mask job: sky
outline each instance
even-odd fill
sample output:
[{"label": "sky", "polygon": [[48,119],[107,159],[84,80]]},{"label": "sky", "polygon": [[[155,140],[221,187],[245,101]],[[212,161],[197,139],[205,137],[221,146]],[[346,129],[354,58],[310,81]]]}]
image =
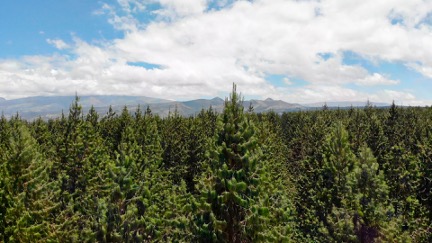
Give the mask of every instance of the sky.
[{"label": "sky", "polygon": [[246,98],[264,99],[268,97],[294,103],[305,103],[339,101],[365,101],[395,103],[405,105],[432,105],[432,0],[342,0],[152,0],[37,0],[0,1],[0,97],[11,99],[32,96],[77,95],[135,95],[177,100],[201,98],[226,97],[236,82],[237,88]]}]

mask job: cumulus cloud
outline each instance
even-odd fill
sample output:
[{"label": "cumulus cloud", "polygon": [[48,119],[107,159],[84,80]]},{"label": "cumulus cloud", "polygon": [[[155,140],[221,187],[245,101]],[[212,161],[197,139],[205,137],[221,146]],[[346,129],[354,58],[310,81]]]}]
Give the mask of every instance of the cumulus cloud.
[{"label": "cumulus cloud", "polygon": [[119,5],[121,6],[122,10],[130,14],[131,13],[135,13],[140,12],[145,10],[145,4],[143,1],[135,0],[118,0]]},{"label": "cumulus cloud", "polygon": [[408,63],[407,66],[415,70],[425,76],[425,77],[432,78],[432,65],[430,66],[426,65],[422,65],[418,63]]},{"label": "cumulus cloud", "polygon": [[70,46],[63,41],[64,40],[58,39],[46,39],[47,43],[51,44],[52,45],[57,48],[57,49],[62,50],[69,48]]},{"label": "cumulus cloud", "polygon": [[[390,102],[394,99],[415,103],[416,97],[410,92],[406,92],[395,87],[403,80],[392,80],[387,73],[371,72],[361,65],[345,64],[344,53],[348,51],[355,53],[365,59],[378,63],[382,61],[403,63],[428,77],[432,77],[432,49],[428,47],[432,41],[432,30],[429,19],[432,8],[432,1],[412,0],[373,1],[335,0],[309,1],[266,0],[245,1],[175,0],[119,0],[117,5],[105,5],[94,13],[106,15],[113,28],[124,31],[125,37],[95,45],[78,39],[70,46],[58,39],[46,41],[60,49],[69,48],[70,54],[63,56],[43,57],[36,63],[30,63],[26,60],[4,60],[0,62],[0,86],[11,81],[28,85],[34,93],[47,94],[55,92],[69,94],[77,91],[83,94],[93,93],[146,95],[172,99],[224,95],[230,90],[232,82],[236,82],[244,94],[263,97],[272,97],[295,102],[310,102],[328,100],[369,100]],[[269,74],[285,75],[286,88],[276,87],[264,79]],[[350,88],[349,84],[366,87],[386,84],[389,89],[382,91],[361,92]],[[127,65],[132,62],[139,62],[157,64],[162,68],[147,69],[143,67]],[[149,23],[140,22],[138,16],[143,14],[154,17]],[[13,96],[14,92],[0,90],[0,96]],[[297,88],[295,80],[303,80],[308,85]],[[158,4],[159,8],[150,10],[149,4]],[[322,53],[327,53],[329,57],[323,57]],[[30,89],[21,94],[29,94]]]},{"label": "cumulus cloud", "polygon": [[401,81],[395,80],[393,80],[389,79],[378,73],[373,73],[372,75],[368,75],[368,76],[362,79],[358,80],[359,81],[355,83],[359,83],[357,84],[367,86],[380,85],[394,85],[399,83]]},{"label": "cumulus cloud", "polygon": [[202,13],[207,9],[208,0],[184,0],[180,1],[174,0],[161,0],[159,1],[163,8],[154,12],[164,17],[170,18],[183,17]]},{"label": "cumulus cloud", "polygon": [[310,85],[300,88],[277,88],[279,92],[273,98],[280,99],[284,99],[289,95],[289,101],[299,103],[331,102],[332,101],[344,101],[349,102],[368,101],[390,103],[394,101],[399,105],[405,105],[420,106],[430,105],[432,101],[422,100],[418,100],[411,92],[405,91],[399,91],[386,89],[375,92],[363,92],[344,87],[337,85]]},{"label": "cumulus cloud", "polygon": [[[133,16],[133,8],[131,8],[129,4],[121,3],[124,2],[119,0],[119,4],[122,6],[122,10],[124,14],[120,14],[118,10],[114,7],[105,3],[101,8],[94,11],[93,14],[98,15],[105,15],[108,17],[108,21],[115,29],[123,31],[137,31],[140,25],[138,20]],[[130,3],[127,0],[126,3]]]},{"label": "cumulus cloud", "polygon": [[283,82],[287,85],[292,85],[293,83],[290,79],[285,77],[284,79],[283,77]]}]

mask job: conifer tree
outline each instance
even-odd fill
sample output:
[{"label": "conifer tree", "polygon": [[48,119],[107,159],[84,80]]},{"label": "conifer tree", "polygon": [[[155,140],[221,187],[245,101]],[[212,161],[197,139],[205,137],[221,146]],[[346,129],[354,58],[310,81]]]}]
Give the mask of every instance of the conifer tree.
[{"label": "conifer tree", "polygon": [[93,105],[92,105],[87,115],[86,116],[86,121],[90,123],[94,128],[98,127],[99,114],[96,111]]},{"label": "conifer tree", "polygon": [[163,150],[163,163],[165,168],[171,171],[171,175],[174,182],[178,184],[183,179],[184,179],[187,172],[187,162],[189,159],[188,143],[187,139],[189,134],[187,120],[186,118],[181,117],[176,108],[173,113],[170,113],[166,119],[164,119],[161,127],[162,131],[161,136],[161,142]]},{"label": "conifer tree", "polygon": [[52,134],[50,134],[49,125],[49,123],[44,121],[39,116],[39,118],[32,122],[29,127],[31,130],[32,135],[36,140],[44,156],[48,159],[52,159],[55,155],[55,147],[51,138]]},{"label": "conifer tree", "polygon": [[[282,131],[279,125],[277,114],[270,112],[263,115],[260,122],[258,122],[257,129],[258,141],[260,141],[262,153],[261,159],[264,163],[263,170],[266,179],[261,182],[265,185],[260,185],[270,197],[271,202],[267,204],[270,210],[270,219],[267,223],[273,234],[277,236],[275,239],[282,240],[300,240],[293,228],[297,226],[293,220],[296,215],[293,202],[296,195],[296,188],[293,180],[288,159],[289,153],[289,149],[283,144]],[[253,114],[248,115],[253,117]]]},{"label": "conifer tree", "polygon": [[84,190],[85,184],[83,167],[84,169],[84,159],[86,156],[88,151],[85,145],[86,141],[83,136],[87,133],[84,130],[84,123],[81,104],[79,106],[79,98],[77,97],[72,105],[71,105],[67,121],[66,128],[63,132],[63,138],[60,157],[61,157],[61,162],[66,176],[62,186],[64,190],[73,195],[78,190]]},{"label": "conifer tree", "polygon": [[[209,168],[204,174],[203,184],[200,189],[202,193],[198,206],[199,211],[195,219],[197,240],[203,241],[244,242],[275,240],[282,235],[286,237],[288,226],[279,232],[281,235],[274,235],[267,223],[273,215],[272,201],[266,191],[268,183],[267,162],[262,160],[262,154],[253,122],[245,116],[243,105],[234,85],[230,99],[225,101],[225,107],[221,117],[216,139],[211,150]],[[287,214],[283,213],[282,218],[286,219]]]},{"label": "conifer tree", "polygon": [[7,169],[6,164],[9,154],[10,148],[9,144],[10,138],[10,134],[11,130],[8,121],[2,113],[0,120],[0,240],[4,240],[6,237],[5,235],[6,221],[5,217],[9,203],[8,200],[8,193],[6,189],[7,184],[9,179],[9,174]]},{"label": "conifer tree", "polygon": [[417,193],[421,184],[422,172],[420,166],[420,162],[419,158],[408,151],[402,146],[394,146],[385,154],[383,168],[385,173],[386,181],[389,186],[389,195],[394,212],[392,217],[395,222],[398,222],[395,231],[409,234],[417,229],[421,220],[422,211],[420,203],[417,197]]},{"label": "conifer tree", "polygon": [[[432,138],[429,134],[429,136],[425,136],[426,140],[420,146],[421,172],[423,176],[421,178],[421,183],[417,194],[420,202],[423,206],[423,214],[421,215],[425,220],[424,224],[419,230],[419,238],[426,242],[432,242]],[[427,128],[431,130],[431,127]]]},{"label": "conifer tree", "polygon": [[364,111],[365,110],[357,109],[352,112],[352,116],[349,122],[347,129],[350,135],[350,138],[352,149],[355,154],[359,154],[359,150],[362,145],[366,142],[369,135],[369,124],[368,119]]},{"label": "conifer tree", "polygon": [[141,148],[143,153],[143,163],[149,163],[156,164],[158,168],[162,166],[161,156],[163,156],[162,139],[158,128],[157,117],[153,115],[149,107],[148,106],[144,115],[141,119],[136,121],[135,130],[137,135],[136,137],[138,144]]},{"label": "conifer tree", "polygon": [[[110,197],[100,202],[106,214],[104,235],[103,239],[110,241],[141,242],[146,241],[168,241],[184,239],[187,234],[185,230],[188,221],[182,208],[185,202],[179,199],[178,195],[186,196],[185,186],[174,186],[169,179],[169,173],[163,168],[162,159],[162,151],[156,122],[150,113],[146,113],[136,124],[125,124],[118,150],[115,164],[109,168],[112,183],[110,185],[112,189]],[[184,230],[175,230],[180,226]]]},{"label": "conifer tree", "polygon": [[111,106],[110,106],[108,111],[106,115],[105,116],[101,118],[100,124],[101,134],[104,139],[105,146],[107,147],[110,152],[110,157],[115,158],[115,152],[117,149],[121,140],[121,134],[123,130],[119,125],[118,122],[118,116]]},{"label": "conifer tree", "polygon": [[375,157],[380,161],[377,162],[380,162],[383,154],[385,151],[385,146],[387,142],[387,138],[384,135],[384,131],[383,126],[381,121],[376,113],[376,110],[370,107],[366,107],[366,114],[367,120],[369,124],[369,133],[367,137],[367,141],[366,141],[368,146],[373,152]]},{"label": "conifer tree", "polygon": [[95,224],[94,213],[98,205],[97,197],[103,197],[106,193],[102,185],[104,184],[103,169],[110,163],[109,154],[105,147],[103,142],[97,131],[97,127],[94,127],[90,121],[85,121],[83,115],[81,105],[78,104],[79,98],[77,97],[71,106],[69,115],[66,121],[66,128],[63,132],[63,139],[59,147],[59,159],[57,167],[61,169],[58,175],[58,179],[61,184],[61,197],[58,199],[62,206],[57,219],[58,229],[58,238],[62,241],[83,241],[87,240],[94,241],[96,238],[96,230],[100,226]]},{"label": "conifer tree", "polygon": [[2,240],[6,242],[10,241],[15,242],[24,242],[45,241],[53,237],[54,231],[51,225],[53,221],[52,215],[53,209],[58,206],[53,202],[54,196],[57,191],[57,183],[49,181],[49,170],[51,166],[49,162],[42,157],[35,140],[31,135],[27,127],[19,121],[15,119],[10,141],[9,152],[3,168],[3,173],[8,176],[2,179],[2,195],[6,196],[7,204],[4,213],[4,231],[2,235]]},{"label": "conifer tree", "polygon": [[388,216],[391,212],[391,207],[389,206],[388,191],[388,187],[385,181],[382,171],[379,171],[379,166],[370,149],[364,146],[361,146],[359,156],[351,172],[346,175],[346,193],[341,196],[345,197],[341,201],[341,206],[337,207],[333,206],[332,211],[328,218],[328,222],[334,228],[333,239],[339,241],[376,242],[385,239],[388,234]]},{"label": "conifer tree", "polygon": [[390,108],[389,108],[387,116],[384,125],[385,123],[384,130],[384,134],[387,138],[388,143],[386,145],[386,152],[390,150],[391,148],[399,143],[404,140],[402,132],[403,132],[403,128],[401,124],[401,119],[402,117],[400,108],[396,106],[394,102],[393,102]]},{"label": "conifer tree", "polygon": [[296,202],[296,212],[299,219],[298,222],[300,229],[305,233],[305,237],[312,241],[322,241],[322,235],[319,231],[323,219],[320,215],[321,209],[317,209],[318,195],[321,191],[320,173],[322,168],[322,153],[324,145],[329,132],[329,126],[327,118],[329,110],[317,111],[312,113],[300,112],[296,114],[288,114],[292,117],[288,120],[288,115],[282,116],[282,122],[283,130],[288,136],[287,147],[290,148],[288,169],[292,175],[299,175],[292,178],[296,183],[297,193]]},{"label": "conifer tree", "polygon": [[2,113],[2,116],[0,118],[0,148],[2,152],[2,155],[4,155],[7,149],[7,145],[9,141],[10,137],[10,126],[5,116]]},{"label": "conifer tree", "polygon": [[136,195],[140,186],[137,176],[143,171],[138,166],[139,160],[141,157],[142,152],[136,141],[132,128],[129,126],[124,129],[122,140],[119,146],[115,166],[110,169],[113,182],[113,186],[109,202],[108,211],[109,219],[107,227],[107,239],[114,241],[133,241],[134,237],[134,229],[130,229],[136,224],[135,221],[137,216],[133,212],[135,201],[137,200]]},{"label": "conifer tree", "polygon": [[187,141],[188,141],[188,158],[186,166],[186,172],[184,178],[189,192],[195,192],[196,181],[202,172],[203,164],[206,160],[206,153],[208,149],[208,143],[209,139],[214,136],[208,131],[212,128],[208,126],[209,122],[209,118],[203,110],[197,117],[188,119],[189,133]]},{"label": "conifer tree", "polygon": [[354,208],[354,224],[358,239],[362,242],[374,242],[378,238],[383,236],[383,232],[387,222],[387,215],[392,212],[389,206],[388,189],[383,172],[379,170],[379,166],[370,149],[366,147],[362,147],[358,158],[359,163],[349,176],[348,181],[349,190],[348,194],[352,197]]},{"label": "conifer tree", "polygon": [[[343,201],[347,192],[347,175],[352,172],[356,164],[356,160],[355,156],[351,150],[347,132],[341,123],[338,123],[327,137],[323,149],[323,156],[321,161],[318,161],[318,188],[316,188],[316,212],[323,225],[321,230],[324,234],[325,240],[344,241],[352,241],[355,237],[353,229],[348,227],[351,215],[344,212],[332,212],[343,207]],[[336,226],[333,221],[337,214],[338,219],[335,221],[339,221]]]}]

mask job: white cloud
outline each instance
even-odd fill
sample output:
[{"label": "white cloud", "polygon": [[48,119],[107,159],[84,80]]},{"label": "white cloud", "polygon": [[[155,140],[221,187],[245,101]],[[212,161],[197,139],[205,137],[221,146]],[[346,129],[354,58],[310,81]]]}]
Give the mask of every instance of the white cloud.
[{"label": "white cloud", "polygon": [[395,101],[397,105],[409,105],[414,106],[421,105],[423,106],[432,104],[432,100],[419,100],[409,91],[384,90],[372,92],[362,92],[336,85],[307,85],[309,86],[298,88],[278,88],[278,95],[272,96],[276,99],[287,100],[291,102],[302,103],[326,102],[334,101],[355,102],[368,101],[388,103]]},{"label": "white cloud", "polygon": [[290,79],[285,77],[284,79],[283,77],[283,82],[287,85],[292,85],[293,83]]},{"label": "white cloud", "polygon": [[[154,96],[171,99],[221,95],[229,92],[232,82],[236,82],[243,93],[251,96],[278,97],[287,101],[304,102],[330,100],[366,100],[391,102],[394,98],[415,103],[415,93],[405,92],[396,86],[404,80],[393,80],[385,73],[371,72],[359,65],[344,64],[344,52],[350,51],[376,62],[380,61],[410,63],[410,67],[428,77],[432,77],[432,49],[428,47],[432,41],[432,28],[426,21],[432,10],[432,2],[419,0],[365,1],[344,0],[301,1],[281,0],[230,1],[188,0],[179,1],[175,0],[118,0],[118,8],[106,4],[94,14],[106,14],[113,27],[126,32],[123,38],[95,45],[76,39],[74,44],[70,46],[58,39],[46,41],[60,49],[70,48],[70,56],[39,57],[39,62],[28,64],[26,60],[4,60],[0,62],[0,86],[10,81],[25,82],[36,94],[48,94],[53,91],[64,94],[87,93],[127,94]],[[295,83],[295,78],[308,82],[307,87],[297,88],[293,85],[282,88],[276,88],[265,80],[266,74],[279,74],[288,77],[286,84]],[[388,91],[366,93],[347,88],[347,83],[366,87],[378,85],[388,85]],[[142,67],[128,66],[127,62],[145,62],[161,65],[161,69],[146,69]],[[140,23],[136,15],[143,13],[157,18],[149,24]],[[160,3],[161,9],[149,12],[147,4]],[[0,96],[19,96],[20,92],[1,91]],[[222,8],[208,10],[210,2]],[[330,53],[330,58],[323,58],[319,53]],[[397,19],[397,24],[392,25],[392,20]],[[21,72],[28,69],[32,72]],[[21,94],[29,94],[30,90]]]},{"label": "white cloud", "polygon": [[58,39],[46,39],[47,43],[51,44],[52,45],[57,48],[57,49],[62,50],[69,48],[70,46],[63,41],[64,40]]},{"label": "white cloud", "polygon": [[160,0],[159,2],[163,7],[162,9],[155,12],[163,17],[171,18],[182,17],[199,14],[203,13],[206,10],[208,2],[207,0],[184,0],[180,1],[176,0]]},{"label": "white cloud", "polygon": [[94,11],[93,14],[98,15],[104,15],[108,16],[108,21],[115,29],[129,32],[133,31],[137,31],[140,26],[141,26],[139,22],[132,14],[136,12],[142,7],[137,7],[135,8],[131,6],[130,1],[126,0],[125,1],[119,0],[118,1],[121,7],[121,11],[123,11],[123,14],[119,13],[119,10],[112,6],[108,4],[103,4],[101,8]]},{"label": "white cloud", "polygon": [[426,77],[431,78],[432,78],[432,65],[430,66],[423,65],[418,63],[410,63],[406,65],[411,68],[412,68]]},{"label": "white cloud", "polygon": [[144,1],[136,0],[118,0],[119,5],[122,7],[122,10],[130,14],[130,13],[134,13],[144,11],[145,9],[145,5]]},{"label": "white cloud", "polygon": [[362,79],[358,80],[357,84],[366,86],[381,85],[394,85],[399,83],[401,82],[397,80],[393,80],[389,79],[378,73],[373,73],[373,74],[366,77]]},{"label": "white cloud", "polygon": [[432,101],[431,100],[427,101],[422,101],[417,99],[412,93],[408,92],[399,91],[391,90],[385,90],[372,97],[378,100],[387,101],[391,100],[396,102],[395,103],[399,105],[419,106],[431,105]]}]

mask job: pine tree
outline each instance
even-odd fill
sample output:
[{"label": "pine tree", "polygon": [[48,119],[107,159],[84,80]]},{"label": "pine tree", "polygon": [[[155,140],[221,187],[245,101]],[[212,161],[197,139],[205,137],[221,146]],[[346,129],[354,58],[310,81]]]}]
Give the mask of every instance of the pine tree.
[{"label": "pine tree", "polygon": [[323,225],[321,230],[326,240],[343,241],[352,241],[355,237],[353,229],[349,223],[352,216],[344,211],[339,209],[343,209],[344,198],[347,193],[347,175],[352,172],[355,167],[356,161],[355,156],[351,150],[347,132],[341,123],[338,123],[327,137],[323,150],[323,155],[322,159],[318,164],[319,168],[318,175],[318,184],[316,190],[315,209],[318,216]]},{"label": "pine tree", "polygon": [[202,110],[197,117],[188,119],[188,127],[189,132],[187,141],[188,143],[188,158],[186,166],[186,172],[184,178],[189,192],[194,193],[196,188],[196,183],[199,178],[199,176],[203,171],[203,165],[207,160],[206,154],[209,146],[209,141],[215,134],[211,132],[216,128],[212,127],[212,115],[206,111]]},{"label": "pine tree", "polygon": [[[385,181],[382,171],[379,171],[379,166],[370,149],[364,146],[360,148],[358,160],[355,164],[352,171],[346,175],[347,177],[346,192],[339,208],[333,207],[332,218],[329,219],[335,230],[335,234],[338,234],[337,240],[344,239],[344,236],[351,235],[350,241],[367,242],[376,242],[380,239],[386,239],[388,220],[387,216],[392,212],[389,206],[388,191],[388,187]],[[341,215],[344,220],[341,220]]]},{"label": "pine tree", "polygon": [[315,202],[318,186],[318,176],[320,167],[317,162],[321,155],[321,147],[328,129],[326,122],[323,116],[329,111],[309,112],[304,112],[300,111],[293,113],[284,113],[281,118],[281,126],[285,145],[289,150],[287,154],[287,169],[291,175],[297,175],[292,177],[295,183],[297,190],[295,201],[298,226],[304,234],[305,237],[312,241],[318,241],[321,234],[318,231],[320,225],[320,221],[317,216],[315,208],[316,206]]},{"label": "pine tree", "polygon": [[417,192],[420,186],[422,175],[419,158],[411,153],[401,146],[393,146],[389,152],[385,155],[384,160],[383,168],[385,175],[387,184],[389,185],[389,195],[394,211],[393,219],[399,222],[396,230],[399,231],[408,233],[416,230],[419,226],[419,221],[421,213],[421,206],[417,196]]},{"label": "pine tree", "polygon": [[369,136],[369,124],[368,119],[364,111],[360,109],[356,109],[352,112],[352,116],[349,122],[347,129],[350,135],[350,138],[352,149],[355,154],[359,154],[359,150],[362,145],[366,142]]},{"label": "pine tree", "polygon": [[180,116],[176,108],[173,113],[170,113],[168,117],[163,120],[161,127],[162,130],[161,135],[161,142],[163,150],[163,164],[166,169],[171,171],[171,175],[174,182],[178,184],[180,183],[180,181],[186,177],[187,169],[187,162],[189,159],[188,142],[187,140],[189,132],[187,124],[187,119]]},{"label": "pine tree", "polygon": [[105,116],[101,118],[100,124],[101,134],[104,139],[104,143],[110,152],[110,157],[115,158],[115,153],[118,148],[119,144],[121,140],[122,129],[120,125],[118,123],[118,116],[111,106],[110,106],[108,111],[106,115]]},{"label": "pine tree", "polygon": [[423,207],[423,211],[421,216],[425,219],[424,225],[418,229],[419,233],[418,234],[419,241],[432,242],[432,135],[431,137],[432,128],[431,124],[428,124],[427,131],[425,135],[423,140],[419,146],[420,148],[420,156],[421,164],[420,162],[422,176],[419,188],[417,195],[419,200]]},{"label": "pine tree", "polygon": [[10,137],[10,132],[11,132],[9,123],[8,122],[4,115],[3,114],[0,118],[0,148],[2,152],[0,156],[5,154],[8,148],[7,147]]},{"label": "pine tree", "polygon": [[176,186],[171,183],[169,174],[164,168],[162,162],[162,150],[156,122],[151,113],[147,113],[134,123],[125,124],[121,137],[115,163],[109,167],[111,193],[109,197],[100,200],[101,215],[107,215],[103,219],[104,225],[100,238],[109,241],[142,242],[159,241],[186,240],[187,236],[186,225],[188,225],[187,212],[182,210],[186,202],[180,196],[187,198],[185,185]]},{"label": "pine tree", "polygon": [[86,121],[90,123],[94,128],[97,128],[98,126],[99,115],[96,111],[93,105],[92,105],[87,115],[86,116]]},{"label": "pine tree", "polygon": [[88,152],[86,148],[86,141],[83,136],[87,133],[84,130],[84,123],[81,104],[79,106],[79,98],[77,97],[72,105],[71,105],[65,131],[63,131],[63,137],[62,146],[60,151],[61,165],[64,168],[65,176],[62,187],[66,191],[71,194],[75,194],[76,190],[83,191],[85,187],[84,174],[83,167],[84,169],[84,160]]},{"label": "pine tree", "polygon": [[[205,173],[200,190],[202,193],[197,206],[198,212],[195,218],[197,240],[204,241],[243,242],[274,240],[279,236],[268,231],[269,227],[267,223],[273,215],[272,201],[266,191],[269,177],[266,172],[267,161],[262,161],[262,154],[253,122],[245,116],[242,103],[234,85],[230,99],[225,101],[225,107],[221,117],[216,139],[211,150],[210,161],[208,169]],[[287,233],[288,229],[284,230],[281,234]],[[286,213],[281,217],[287,217]]]},{"label": "pine tree", "polygon": [[42,120],[42,118],[38,118],[30,124],[29,128],[31,129],[32,136],[35,138],[40,148],[43,155],[49,159],[51,159],[56,156],[55,155],[55,151],[53,141],[51,138],[52,134],[50,134],[49,125],[49,123]]},{"label": "pine tree", "polygon": [[350,194],[352,193],[355,204],[356,213],[358,213],[359,218],[354,223],[356,227],[356,233],[361,242],[373,242],[375,237],[376,239],[382,235],[381,230],[385,225],[386,221],[386,217],[391,211],[389,206],[388,189],[383,172],[379,170],[379,166],[370,149],[366,147],[362,147],[360,150],[358,167],[354,169],[349,178]]},{"label": "pine tree", "polygon": [[135,223],[137,215],[132,211],[136,210],[138,211],[134,205],[137,200],[137,195],[140,185],[137,177],[143,170],[137,166],[142,155],[142,151],[136,141],[132,128],[129,126],[124,128],[121,142],[119,146],[115,166],[110,168],[112,179],[114,183],[109,201],[108,212],[109,218],[107,229],[107,239],[113,241],[134,241],[134,231],[133,226],[137,223]]},{"label": "pine tree", "polygon": [[71,106],[68,118],[65,122],[65,128],[59,147],[59,159],[56,166],[59,170],[57,177],[61,184],[61,195],[58,199],[62,206],[58,213],[57,222],[59,228],[57,238],[62,241],[94,241],[97,237],[95,232],[101,227],[95,222],[97,217],[95,213],[98,203],[97,198],[102,197],[107,193],[103,186],[105,179],[103,175],[104,168],[110,164],[109,154],[97,130],[99,128],[92,125],[91,121],[85,121],[82,112],[82,108],[79,104],[79,98],[77,97]]},{"label": "pine tree", "polygon": [[57,206],[53,201],[57,188],[57,183],[49,181],[49,171],[51,167],[50,163],[42,157],[35,140],[31,135],[27,127],[19,121],[15,120],[13,129],[11,134],[9,152],[4,167],[7,177],[2,178],[3,184],[3,194],[7,200],[6,210],[4,212],[4,221],[5,230],[2,238],[6,242],[10,241],[15,242],[26,242],[45,241],[53,237],[54,232],[51,226],[53,219],[51,214]]},{"label": "pine tree", "polygon": [[6,222],[5,215],[9,206],[8,197],[8,192],[6,188],[9,178],[9,174],[6,165],[9,154],[10,148],[9,144],[10,138],[10,133],[11,131],[10,126],[3,113],[0,119],[0,240],[4,240],[6,238],[5,234]]},{"label": "pine tree", "polygon": [[392,147],[403,141],[403,128],[401,125],[401,112],[400,108],[396,106],[394,101],[388,111],[388,114],[385,121],[384,131],[384,135],[387,137],[388,141],[386,148],[387,151]]},{"label": "pine tree", "polygon": [[384,135],[384,131],[383,126],[381,121],[376,113],[376,110],[370,107],[366,107],[366,114],[367,120],[369,124],[369,133],[367,137],[367,141],[366,141],[368,146],[373,152],[375,157],[380,161],[382,157],[383,153],[385,153],[385,144],[387,143],[387,139]]},{"label": "pine tree", "polygon": [[[301,240],[296,238],[294,230],[295,225],[293,219],[295,216],[294,204],[293,202],[296,196],[297,191],[294,183],[293,176],[290,171],[289,158],[289,150],[283,143],[282,131],[278,119],[278,115],[272,111],[263,115],[257,126],[258,141],[260,141],[262,153],[262,160],[265,164],[262,170],[267,178],[261,182],[265,185],[260,185],[271,198],[271,202],[267,202],[270,212],[270,219],[267,223],[271,229],[273,235],[277,235],[276,239],[281,240],[287,240],[292,237],[292,240]],[[248,116],[254,116],[253,113]]]}]

